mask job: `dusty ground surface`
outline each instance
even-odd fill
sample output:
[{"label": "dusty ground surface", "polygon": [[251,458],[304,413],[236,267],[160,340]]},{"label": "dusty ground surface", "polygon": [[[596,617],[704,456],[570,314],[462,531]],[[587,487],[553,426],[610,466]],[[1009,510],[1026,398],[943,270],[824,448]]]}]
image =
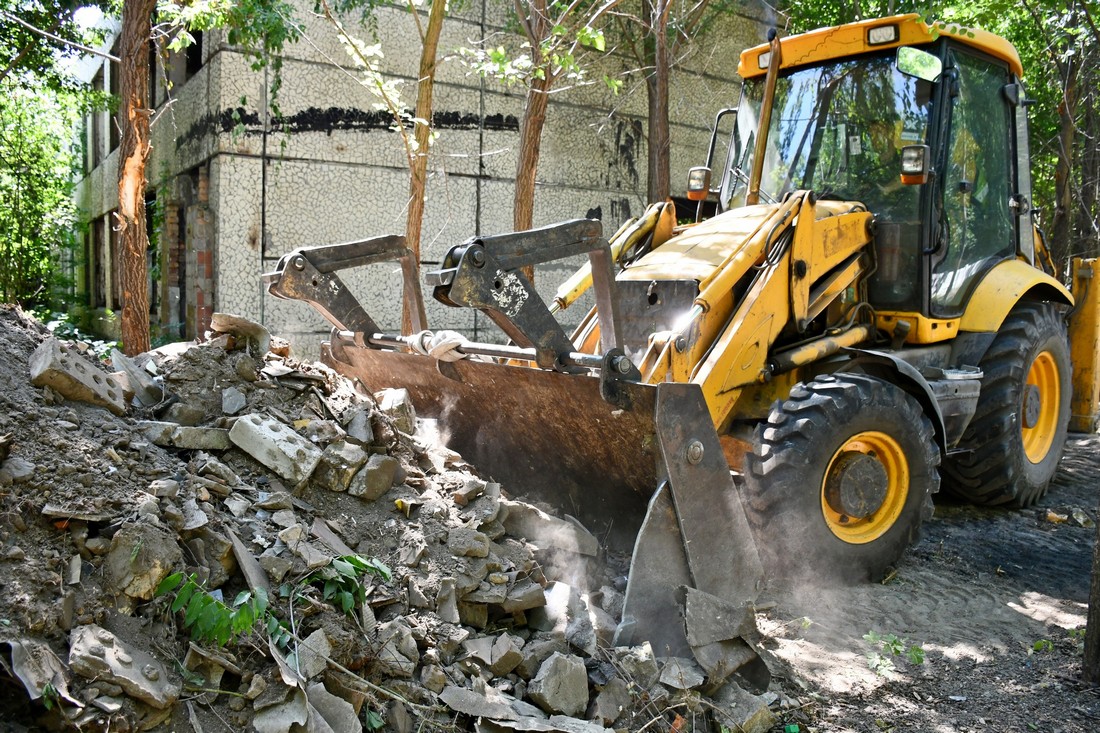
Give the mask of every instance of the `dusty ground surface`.
[{"label": "dusty ground surface", "polygon": [[[851,588],[797,588],[789,595],[771,594],[777,605],[759,617],[779,685],[803,707],[783,714],[786,720],[816,731],[903,731],[975,733],[990,731],[1094,732],[1100,724],[1100,693],[1079,683],[1095,528],[1081,526],[1073,514],[1094,521],[1100,492],[1100,440],[1097,436],[1071,435],[1057,476],[1047,495],[1033,508],[1020,511],[975,508],[940,498],[922,543],[912,550],[888,583]],[[903,656],[893,657],[894,671],[873,671],[869,654],[890,655],[863,637],[871,632],[894,635],[925,652],[923,664],[912,664]]]},{"label": "dusty ground surface", "polygon": [[[70,675],[71,695],[85,705],[81,730],[132,730],[146,726],[167,730],[250,730],[262,711],[292,705],[295,693],[283,691],[269,649],[252,641],[233,646],[234,668],[218,684],[220,695],[202,691],[211,685],[183,674],[188,639],[180,617],[167,609],[170,597],[136,602],[120,594],[105,568],[125,525],[151,524],[179,534],[186,570],[219,573],[210,549],[232,529],[256,552],[279,546],[272,523],[279,508],[305,524],[324,516],[354,550],[393,565],[393,581],[368,583],[376,627],[340,614],[313,589],[299,585],[308,609],[295,628],[301,636],[325,628],[333,643],[332,657],[350,670],[400,691],[414,706],[396,711],[391,698],[366,695],[360,720],[368,709],[382,714],[387,730],[414,730],[427,719],[435,730],[473,730],[473,717],[429,707],[434,699],[424,686],[436,683],[475,689],[491,687],[522,698],[532,675],[493,675],[467,657],[439,653],[458,624],[441,623],[435,604],[442,576],[463,578],[475,561],[439,549],[452,529],[481,524],[449,498],[472,478],[460,461],[443,465],[395,434],[390,423],[373,414],[376,437],[371,449],[400,459],[403,481],[375,505],[309,485],[297,491],[291,504],[272,506],[270,497],[290,488],[239,450],[220,454],[240,479],[231,492],[239,517],[218,494],[203,493],[197,452],[163,449],[135,432],[134,416],[116,417],[102,409],[67,401],[27,383],[27,359],[46,335],[41,327],[12,310],[0,310],[0,436],[14,436],[10,451],[33,466],[33,474],[0,484],[0,730],[66,729],[9,671],[13,644],[27,638],[50,647],[64,663],[74,629],[95,623],[160,659],[183,694],[169,715],[129,698],[114,686]],[[761,646],[774,676],[767,700],[778,717],[771,730],[941,732],[1095,730],[1100,717],[1100,695],[1078,683],[1092,548],[1100,482],[1100,439],[1072,435],[1056,483],[1037,507],[1024,511],[984,510],[940,500],[923,540],[886,584],[844,588],[767,588],[757,617]],[[330,417],[362,400],[323,372],[301,366],[309,378],[269,380],[257,374],[264,362],[240,351],[199,350],[166,369],[165,384],[188,399],[195,421],[222,425],[220,391],[229,384],[245,393],[248,411],[272,415],[287,424]],[[709,714],[687,714],[691,694],[665,690],[663,703],[651,687],[613,727],[624,731],[719,731]],[[504,566],[493,575],[509,588],[526,578],[543,584],[554,562],[516,537],[497,535]],[[412,633],[415,677],[396,677],[379,664],[386,629],[401,631],[404,623]],[[520,616],[490,619],[489,629],[468,626],[473,638],[505,629],[528,643],[550,639],[519,624]],[[924,652],[918,665],[863,638],[871,632]],[[182,531],[188,501],[208,514],[209,527]],[[283,551],[289,580],[308,575],[302,558]],[[155,497],[151,486],[166,479],[180,482],[178,497]],[[614,658],[603,650],[590,656],[586,658],[590,681],[607,670],[596,663]],[[225,598],[242,589],[238,571],[228,562]],[[395,497],[423,503],[409,517],[393,510]],[[407,563],[424,539],[430,549],[423,564]],[[139,542],[120,551],[143,563],[145,549]],[[257,698],[249,697],[259,677],[268,690]],[[411,711],[423,717],[406,727],[399,720]],[[613,613],[610,587],[599,602]],[[324,681],[339,688],[331,668]]]}]

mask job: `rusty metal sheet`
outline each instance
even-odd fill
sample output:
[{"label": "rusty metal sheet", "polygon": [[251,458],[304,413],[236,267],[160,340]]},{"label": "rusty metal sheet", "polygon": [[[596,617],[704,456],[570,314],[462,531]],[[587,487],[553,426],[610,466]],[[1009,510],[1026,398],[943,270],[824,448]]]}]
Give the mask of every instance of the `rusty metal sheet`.
[{"label": "rusty metal sheet", "polygon": [[372,391],[398,386],[408,389],[419,416],[438,419],[443,441],[487,476],[499,481],[510,494],[545,501],[578,519],[612,549],[630,553],[650,496],[656,487],[658,449],[654,434],[655,386],[626,382],[617,385],[628,393],[633,409],[623,411],[599,398],[600,379],[586,375],[567,375],[546,370],[467,360],[442,363],[420,355],[364,348],[338,340],[322,350],[322,360],[344,375],[358,378]]}]

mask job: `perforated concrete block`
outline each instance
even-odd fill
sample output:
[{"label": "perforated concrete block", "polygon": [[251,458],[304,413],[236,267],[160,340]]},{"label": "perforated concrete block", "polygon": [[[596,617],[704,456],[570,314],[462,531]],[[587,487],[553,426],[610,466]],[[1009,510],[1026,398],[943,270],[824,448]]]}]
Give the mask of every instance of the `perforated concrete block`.
[{"label": "perforated concrete block", "polygon": [[30,358],[30,374],[32,384],[38,387],[49,387],[66,398],[103,407],[118,415],[125,414],[127,407],[125,401],[123,385],[113,376],[103,372],[74,350],[54,338],[45,340]]},{"label": "perforated concrete block", "polygon": [[253,413],[240,418],[234,424],[229,433],[230,440],[240,448],[283,478],[296,484],[310,477],[321,458],[322,451],[286,425],[272,418]]}]

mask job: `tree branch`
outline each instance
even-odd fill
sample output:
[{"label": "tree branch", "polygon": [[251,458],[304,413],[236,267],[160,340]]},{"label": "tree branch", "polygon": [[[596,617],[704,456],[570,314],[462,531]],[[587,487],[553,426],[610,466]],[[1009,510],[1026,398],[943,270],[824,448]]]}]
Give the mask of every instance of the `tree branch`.
[{"label": "tree branch", "polygon": [[6,19],[16,23],[33,32],[46,38],[62,44],[90,54],[104,58],[116,63],[120,61],[119,57],[114,56],[109,53],[63,38],[43,29],[38,28],[10,13],[4,10],[0,10],[0,16]]}]

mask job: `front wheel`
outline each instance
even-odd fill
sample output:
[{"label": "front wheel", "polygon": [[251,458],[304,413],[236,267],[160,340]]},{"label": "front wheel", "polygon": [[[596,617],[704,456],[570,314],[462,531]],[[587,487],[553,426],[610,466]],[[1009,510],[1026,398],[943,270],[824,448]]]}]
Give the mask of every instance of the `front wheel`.
[{"label": "front wheel", "polygon": [[863,374],[834,374],[796,386],[785,401],[776,403],[767,420],[755,429],[753,453],[746,459],[746,508],[761,555],[770,572],[794,579],[813,577],[855,582],[881,579],[911,545],[919,539],[921,524],[932,515],[931,495],[939,489],[939,454],[932,425],[915,399],[897,386]]},{"label": "front wheel", "polygon": [[962,452],[949,457],[944,466],[945,488],[953,494],[976,504],[989,505],[1006,504],[1018,507],[1027,507],[1042,497],[1056,471],[1067,436],[1071,394],[1070,355],[1065,326],[1054,306],[1048,303],[1021,303],[1009,314],[979,366],[984,372],[976,411],[958,445]]}]

